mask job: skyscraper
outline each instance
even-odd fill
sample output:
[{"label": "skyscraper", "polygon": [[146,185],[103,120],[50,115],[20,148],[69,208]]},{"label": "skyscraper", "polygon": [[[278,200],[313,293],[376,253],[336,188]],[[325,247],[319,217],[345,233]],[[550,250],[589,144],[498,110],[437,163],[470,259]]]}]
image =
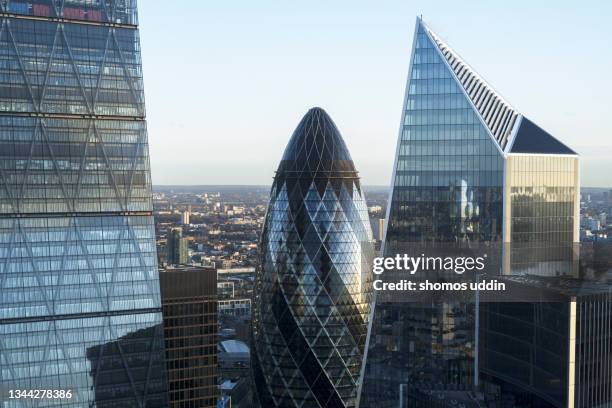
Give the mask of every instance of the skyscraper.
[{"label": "skyscraper", "polygon": [[358,389],[370,307],[371,289],[372,235],[361,184],[345,143],[331,118],[321,108],[313,108],[304,117],[291,137],[275,176],[261,240],[261,266],[256,279],[253,330],[253,362],[256,387],[261,407],[355,407],[358,402]]},{"label": "skyscraper", "polygon": [[[383,248],[385,257],[407,252],[406,248],[418,249],[418,254],[432,248],[467,248],[485,246],[501,260],[495,273],[510,275],[537,275],[543,277],[575,277],[577,267],[573,245],[578,239],[578,157],[573,151],[518,112],[451,48],[419,18],[417,22],[397,148],[387,219],[387,229]],[[434,296],[416,301],[389,302],[383,297],[377,297],[368,344],[363,401],[365,406],[432,406],[432,399],[458,399],[458,392],[482,389],[479,354],[482,350],[480,316],[484,313],[474,293],[456,299]],[[498,340],[486,343],[486,347],[499,347],[508,344]],[[559,319],[568,322],[571,316],[560,309]]]},{"label": "skyscraper", "polygon": [[[72,391],[62,406],[132,407],[137,406],[167,406],[161,310],[152,211],[148,148],[136,4],[135,0],[1,0],[0,7],[0,383],[3,387],[22,390],[43,389]],[[47,406],[52,400],[41,400],[39,406]]]},{"label": "skyscraper", "polygon": [[511,277],[506,281],[540,291],[556,301],[532,302],[488,302],[481,305],[480,326],[480,368],[482,388],[487,390],[487,400],[497,401],[506,400],[506,406],[573,408],[607,407],[612,405],[612,385],[610,381],[610,366],[612,359],[610,329],[612,325],[612,291],[609,283],[574,279],[532,276]]},{"label": "skyscraper", "polygon": [[168,231],[166,247],[167,251],[167,263],[170,265],[185,265],[188,261],[188,244],[187,239],[182,237],[182,228],[172,228]]}]

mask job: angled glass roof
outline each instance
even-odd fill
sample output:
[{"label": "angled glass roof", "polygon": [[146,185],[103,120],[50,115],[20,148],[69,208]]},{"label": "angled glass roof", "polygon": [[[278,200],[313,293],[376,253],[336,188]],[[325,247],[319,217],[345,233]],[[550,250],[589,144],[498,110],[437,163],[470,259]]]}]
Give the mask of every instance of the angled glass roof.
[{"label": "angled glass roof", "polygon": [[528,119],[523,117],[520,123],[517,133],[510,149],[510,153],[531,153],[554,154],[568,154],[573,155],[577,153],[559,141],[547,132],[542,129]]},{"label": "angled glass roof", "polygon": [[[526,119],[515,109],[490,85],[423,21],[419,18],[419,23],[435,45],[472,104],[492,137],[503,152],[508,153],[568,154],[577,154],[551,135],[540,128],[532,122]],[[516,132],[515,141],[511,140]]]},{"label": "angled glass roof", "polygon": [[344,171],[355,172],[354,166],[346,145],[340,133],[332,119],[322,108],[314,107],[307,112],[296,128],[284,152],[278,172],[316,173],[321,172],[340,172]]}]

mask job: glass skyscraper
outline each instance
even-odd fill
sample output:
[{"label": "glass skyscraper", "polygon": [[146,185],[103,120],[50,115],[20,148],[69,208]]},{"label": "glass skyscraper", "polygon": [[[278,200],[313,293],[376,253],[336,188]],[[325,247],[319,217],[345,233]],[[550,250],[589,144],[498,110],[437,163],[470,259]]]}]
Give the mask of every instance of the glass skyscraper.
[{"label": "glass skyscraper", "polygon": [[371,305],[373,246],[371,229],[361,184],[348,150],[337,128],[326,112],[319,108],[313,108],[302,119],[287,146],[275,176],[261,240],[261,266],[256,279],[253,324],[253,365],[257,393],[262,407],[285,407],[342,408],[358,406],[358,390]]},{"label": "glass skyscraper", "polygon": [[[167,406],[161,311],[151,196],[151,188],[136,0],[0,0],[0,378],[5,406],[45,406],[104,407]],[[71,390],[71,398],[32,400],[7,399],[7,389],[32,390]]]},{"label": "glass skyscraper", "polygon": [[[385,256],[400,254],[419,255],[423,252],[463,248],[485,248],[499,261],[486,272],[518,279],[535,276],[543,287],[556,284],[545,279],[575,279],[577,275],[577,258],[574,245],[578,241],[579,207],[578,155],[517,111],[429,27],[418,17],[416,26],[394,168],[383,251]],[[516,377],[511,364],[491,366],[505,352],[506,361],[519,361],[524,348],[514,349],[516,330],[507,329],[505,333],[496,332],[496,319],[503,315],[510,319],[526,318],[525,326],[545,327],[540,319],[547,314],[558,343],[547,352],[564,356],[556,373],[549,376],[550,381],[557,381],[555,399],[537,400],[541,407],[560,402],[565,403],[577,391],[570,371],[574,369],[571,342],[575,350],[576,336],[568,331],[581,326],[572,313],[571,296],[564,296],[557,307],[522,302],[523,309],[506,304],[483,304],[474,292],[451,298],[432,294],[427,299],[408,296],[398,302],[377,293],[368,344],[363,386],[362,407],[446,407],[453,400],[471,406],[476,391],[491,390],[492,384],[499,380],[507,386],[496,385],[498,391],[525,396],[537,388],[534,383],[526,384]],[[544,361],[545,340],[527,346]],[[498,392],[494,406],[505,406]],[[529,357],[525,365],[538,366]],[[439,275],[432,274],[423,278],[437,279]],[[520,315],[527,307],[532,313]]]}]

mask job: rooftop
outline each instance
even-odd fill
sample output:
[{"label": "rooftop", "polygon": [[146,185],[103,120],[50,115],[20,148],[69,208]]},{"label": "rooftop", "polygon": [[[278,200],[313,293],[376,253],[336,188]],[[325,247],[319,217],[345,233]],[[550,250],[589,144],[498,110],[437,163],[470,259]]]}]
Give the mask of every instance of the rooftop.
[{"label": "rooftop", "polygon": [[459,84],[490,135],[504,154],[516,153],[539,154],[560,154],[575,155],[576,153],[553,136],[539,127],[515,109],[454,50],[419,17],[417,24],[420,31],[425,33],[455,79]]}]

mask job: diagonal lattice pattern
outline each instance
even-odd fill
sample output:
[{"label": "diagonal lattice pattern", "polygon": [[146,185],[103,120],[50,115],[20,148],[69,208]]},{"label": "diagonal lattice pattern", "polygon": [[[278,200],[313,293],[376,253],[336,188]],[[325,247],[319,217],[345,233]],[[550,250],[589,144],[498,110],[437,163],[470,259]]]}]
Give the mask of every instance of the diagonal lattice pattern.
[{"label": "diagonal lattice pattern", "polygon": [[[167,407],[166,381],[154,231],[152,216],[151,188],[140,53],[135,0],[107,0],[80,2],[57,0],[0,0],[0,385],[15,389],[72,389],[72,399],[31,401],[24,406],[99,407]],[[22,407],[23,401],[9,401],[7,407]]]},{"label": "diagonal lattice pattern", "polygon": [[[0,28],[0,75],[3,79],[0,98],[0,124],[0,213],[43,213],[124,211],[147,211],[150,207],[150,174],[145,122],[132,120],[144,117],[144,100],[137,30],[62,24],[51,22],[3,18]],[[54,114],[58,117],[31,117],[33,114]],[[94,115],[103,115],[114,119],[90,119]],[[15,113],[27,113],[29,116],[14,116]]]},{"label": "diagonal lattice pattern", "polygon": [[257,277],[254,307],[254,362],[257,390],[262,406],[295,407],[356,407],[372,292],[371,263],[373,255],[372,238],[367,210],[358,177],[346,146],[333,122],[322,109],[311,109],[299,125],[289,143],[275,177],[261,241],[262,265]]},{"label": "diagonal lattice pattern", "polygon": [[52,19],[60,19],[70,21],[83,21],[131,25],[137,25],[137,11],[136,0],[104,0],[90,1],[58,0],[0,0],[0,12],[13,14],[22,16],[41,17],[46,17]]}]

